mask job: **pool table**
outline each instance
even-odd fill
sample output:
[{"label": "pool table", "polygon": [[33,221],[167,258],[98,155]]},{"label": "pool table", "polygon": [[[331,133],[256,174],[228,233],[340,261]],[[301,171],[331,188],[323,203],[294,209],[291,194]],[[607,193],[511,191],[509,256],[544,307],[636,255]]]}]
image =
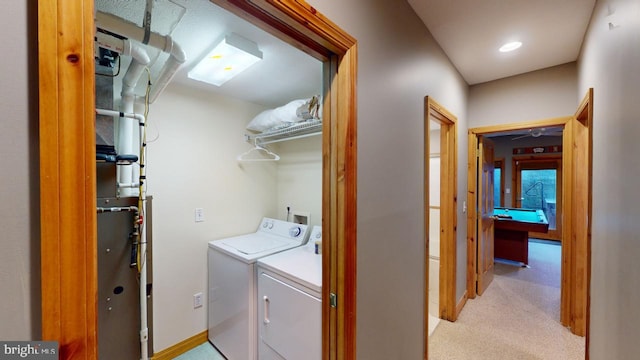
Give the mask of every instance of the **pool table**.
[{"label": "pool table", "polygon": [[493,216],[494,220],[494,257],[523,263],[524,265],[528,265],[528,244],[529,232],[540,232],[544,233],[548,232],[549,225],[546,216],[542,210],[518,208],[499,208],[494,208]]}]

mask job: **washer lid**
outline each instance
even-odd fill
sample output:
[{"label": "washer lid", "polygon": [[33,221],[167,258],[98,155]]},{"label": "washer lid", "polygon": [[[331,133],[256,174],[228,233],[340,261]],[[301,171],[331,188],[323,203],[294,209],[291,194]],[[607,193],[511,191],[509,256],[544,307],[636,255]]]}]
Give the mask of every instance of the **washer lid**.
[{"label": "washer lid", "polygon": [[231,238],[227,240],[223,240],[222,242],[227,245],[231,247],[244,254],[249,255],[266,251],[280,247],[289,244],[285,241],[268,237],[261,237],[257,239],[253,237],[242,237],[240,238]]}]

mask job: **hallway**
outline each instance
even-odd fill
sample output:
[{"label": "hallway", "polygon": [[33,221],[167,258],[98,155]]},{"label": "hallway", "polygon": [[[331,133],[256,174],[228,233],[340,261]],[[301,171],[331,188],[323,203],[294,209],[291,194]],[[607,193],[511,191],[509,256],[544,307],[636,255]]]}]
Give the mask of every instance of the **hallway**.
[{"label": "hallway", "polygon": [[560,295],[560,263],[561,247],[550,242],[533,240],[529,242],[529,269],[505,262],[496,262],[494,280],[483,295],[468,301],[456,322],[441,321],[429,341],[429,358],[434,360],[481,359],[559,359],[576,360],[585,358],[585,339],[574,335],[559,323]]}]

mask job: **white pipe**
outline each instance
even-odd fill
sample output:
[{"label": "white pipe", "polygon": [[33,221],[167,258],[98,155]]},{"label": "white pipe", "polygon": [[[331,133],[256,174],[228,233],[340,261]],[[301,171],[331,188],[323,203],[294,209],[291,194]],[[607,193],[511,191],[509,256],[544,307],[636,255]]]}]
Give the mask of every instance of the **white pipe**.
[{"label": "white pipe", "polygon": [[[120,140],[119,143],[129,146],[122,146],[118,149],[118,153],[123,154],[129,154],[134,153],[133,148],[133,142],[139,142],[139,139],[133,139],[133,129],[137,126],[145,123],[146,120],[144,115],[131,112],[118,111],[106,109],[96,109],[97,115],[101,115],[124,118],[134,119],[138,121],[130,121],[124,124],[121,123],[119,127],[119,133],[120,139],[130,139],[129,141],[124,142]],[[129,166],[124,167],[118,166],[117,187],[125,190],[119,195],[124,196],[135,196],[135,190],[139,187],[139,183],[133,178],[136,175]],[[127,152],[122,152],[122,151],[130,150]]]},{"label": "white pipe", "polygon": [[[146,219],[143,218],[140,228],[140,259],[141,263],[139,284],[140,318],[140,338],[141,360],[148,360],[148,324],[147,293],[147,261]],[[146,119],[144,115],[133,113],[128,113],[105,109],[96,109],[97,115],[103,115],[124,118],[129,118],[137,120],[137,125],[144,126]],[[129,184],[118,183],[119,188],[124,187],[129,188],[135,185],[141,188],[140,195],[142,211],[138,214],[146,214],[146,185],[133,182]],[[105,208],[98,208],[98,212],[107,211],[117,211],[116,208],[109,208],[112,210],[105,210]],[[138,208],[132,206],[131,209],[135,208],[137,212]]]},{"label": "white pipe", "polygon": [[128,95],[133,95],[138,81],[147,66],[150,62],[150,59],[146,51],[143,47],[132,42],[127,39],[123,40],[124,46],[124,55],[130,55],[133,60],[124,76],[122,93]]},{"label": "white pipe", "polygon": [[[123,79],[121,94],[121,108],[124,113],[134,113],[135,99],[135,88],[139,80],[150,61],[150,58],[143,47],[127,39],[124,41],[125,49],[124,54],[132,56],[132,61]],[[134,121],[119,122],[118,131],[117,153],[122,154],[133,154],[139,152],[139,136],[134,135],[139,131],[138,123]],[[119,178],[119,183],[133,182],[137,179],[139,172],[139,168],[132,166],[120,169]],[[135,188],[125,188],[121,195],[124,196],[137,196],[138,194]]]},{"label": "white pipe", "polygon": [[[129,113],[133,113],[136,99],[135,90],[137,84],[145,69],[151,61],[144,47],[128,39],[120,39],[100,32],[96,32],[96,39],[98,45],[118,52],[124,55],[131,56],[132,60],[123,78],[121,94],[121,108],[123,112]],[[116,139],[116,151],[120,154],[131,154],[137,152],[139,148],[138,137],[133,135],[138,129],[137,124],[130,121],[118,121]],[[118,182],[123,183],[130,182],[134,182],[139,173],[139,169],[135,167],[126,167],[118,170]],[[136,196],[137,194],[134,188],[129,188],[118,195],[125,196]]]},{"label": "white pipe", "polygon": [[114,110],[104,109],[96,109],[96,114],[101,115],[116,117],[116,116],[130,118],[138,120],[139,123],[144,123],[145,119],[144,115],[135,113],[127,113]]},{"label": "white pipe", "polygon": [[[169,47],[168,51],[171,55],[167,60],[158,77],[152,87],[149,98],[149,102],[153,103],[173,78],[182,64],[185,62],[185,56],[183,50],[171,38],[167,36],[167,43]],[[175,53],[181,56],[174,56]]]},{"label": "white pipe", "polygon": [[[154,82],[151,90],[153,95],[150,96],[150,103],[153,103],[158,96],[166,87],[175,74],[180,65],[186,61],[186,55],[180,46],[168,35],[164,36],[154,32],[150,33],[148,45],[161,50],[171,55],[162,69],[157,81]],[[120,18],[116,16],[98,11],[95,20],[97,27],[104,29],[122,36],[142,42],[144,40],[145,30],[137,25]]]},{"label": "white pipe", "polygon": [[133,211],[138,212],[138,208],[135,206],[130,206],[126,207],[97,207],[97,211],[98,213],[111,212]]}]

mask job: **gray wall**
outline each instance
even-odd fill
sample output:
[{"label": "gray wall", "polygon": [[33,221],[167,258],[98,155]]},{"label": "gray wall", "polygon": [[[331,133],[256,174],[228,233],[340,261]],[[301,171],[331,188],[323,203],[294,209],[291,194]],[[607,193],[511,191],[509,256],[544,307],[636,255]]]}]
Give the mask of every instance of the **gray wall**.
[{"label": "gray wall", "polygon": [[40,338],[40,314],[39,223],[38,122],[37,105],[38,101],[37,76],[37,15],[36,2],[18,1],[4,7],[0,14],[0,23],[6,31],[0,40],[0,46],[4,52],[4,65],[0,71],[0,125],[0,198],[2,202],[0,209],[0,282],[0,340],[27,340]]},{"label": "gray wall", "polygon": [[521,121],[538,120],[573,115],[577,106],[577,66],[574,62],[516,76],[471,86],[469,90],[469,102],[468,107],[470,128],[493,125],[516,123]]},{"label": "gray wall", "polygon": [[421,359],[423,349],[423,320],[425,252],[424,248],[423,159],[423,97],[429,94],[458,117],[459,163],[458,189],[460,196],[458,211],[459,275],[457,285],[458,297],[464,292],[466,255],[465,229],[462,203],[466,194],[466,108],[467,86],[410,6],[405,1],[371,0],[314,0],[309,3],[358,40],[358,175],[357,352],[359,359]]},{"label": "gray wall", "polygon": [[[579,64],[579,87],[577,95],[582,98],[589,87],[594,87],[593,156],[593,196],[591,292],[591,320],[590,359],[630,359],[638,357],[640,312],[638,305],[640,298],[640,266],[637,258],[640,253],[640,190],[638,186],[640,175],[640,57],[640,0],[623,0],[619,1],[598,1],[583,48]],[[618,27],[610,29],[609,22],[616,19]]]}]

